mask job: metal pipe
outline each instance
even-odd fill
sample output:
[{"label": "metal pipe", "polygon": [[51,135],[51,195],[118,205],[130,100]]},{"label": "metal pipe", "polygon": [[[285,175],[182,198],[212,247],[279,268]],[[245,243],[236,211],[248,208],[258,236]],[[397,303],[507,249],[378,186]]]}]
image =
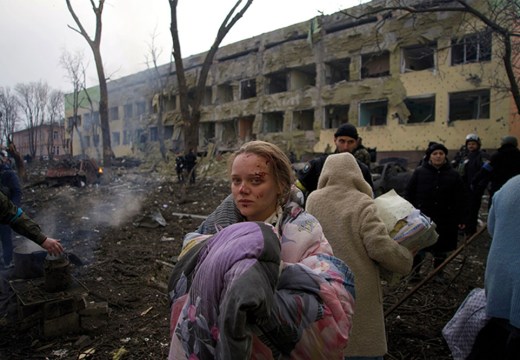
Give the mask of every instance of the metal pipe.
[{"label": "metal pipe", "polygon": [[468,239],[448,257],[436,268],[422,280],[403,297],[395,304],[386,311],[384,315],[386,317],[390,314],[412,295],[427,282],[430,280],[448,264],[452,260],[468,245],[476,238],[481,234],[487,229],[487,225],[485,225]]}]

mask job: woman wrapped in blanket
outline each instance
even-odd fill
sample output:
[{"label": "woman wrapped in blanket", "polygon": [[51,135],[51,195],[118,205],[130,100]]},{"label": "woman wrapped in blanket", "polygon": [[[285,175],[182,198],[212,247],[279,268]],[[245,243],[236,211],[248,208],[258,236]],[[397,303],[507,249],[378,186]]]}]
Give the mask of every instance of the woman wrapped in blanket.
[{"label": "woman wrapped in blanket", "polygon": [[168,359],[342,359],[349,337],[354,305],[354,281],[352,273],[345,263],[335,257],[318,221],[301,207],[303,195],[294,185],[294,174],[287,156],[275,145],[261,141],[253,141],[243,145],[230,159],[231,193],[199,227],[196,232],[186,235],[182,250],[169,282],[169,293],[171,301],[171,340]]}]

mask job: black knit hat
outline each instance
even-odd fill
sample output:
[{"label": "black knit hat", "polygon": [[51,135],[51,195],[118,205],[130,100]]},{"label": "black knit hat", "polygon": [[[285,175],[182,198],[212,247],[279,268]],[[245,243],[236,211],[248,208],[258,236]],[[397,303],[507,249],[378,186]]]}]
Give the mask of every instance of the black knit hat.
[{"label": "black knit hat", "polygon": [[434,151],[439,150],[443,151],[446,154],[444,155],[448,155],[448,150],[443,144],[439,143],[431,143],[428,148],[426,152],[427,157],[431,157],[430,156]]},{"label": "black knit hat", "polygon": [[357,140],[358,138],[358,134],[357,130],[355,126],[349,123],[344,123],[346,124],[343,124],[339,127],[338,128],[334,135],[336,137],[343,136],[347,136]]}]

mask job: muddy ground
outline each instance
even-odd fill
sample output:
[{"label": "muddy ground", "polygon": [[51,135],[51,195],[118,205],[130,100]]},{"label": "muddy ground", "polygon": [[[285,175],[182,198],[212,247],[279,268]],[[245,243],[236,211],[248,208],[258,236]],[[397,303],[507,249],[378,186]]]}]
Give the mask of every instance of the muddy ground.
[{"label": "muddy ground", "polygon": [[[17,314],[11,311],[0,320],[0,359],[77,359],[91,352],[90,359],[166,359],[169,342],[169,312],[166,285],[174,258],[180,251],[182,235],[196,228],[202,220],[196,217],[184,216],[178,214],[208,215],[228,193],[229,188],[222,176],[205,175],[192,185],[180,185],[171,171],[145,166],[115,169],[115,179],[110,185],[88,186],[83,188],[64,186],[58,187],[32,186],[45,174],[41,166],[28,169],[29,177],[25,184],[23,208],[39,222],[46,233],[61,240],[67,251],[76,255],[85,264],[73,267],[73,276],[89,290],[87,301],[97,304],[108,304],[108,319],[96,322],[90,330],[51,338],[42,337],[39,325],[20,331]],[[482,286],[489,238],[485,232],[479,236],[446,267],[447,282],[428,281],[396,309],[391,308],[417,286],[406,279],[385,286],[385,308],[387,312],[387,327],[389,350],[386,359],[452,359],[449,350],[441,335],[441,330],[471,289]],[[16,296],[12,295],[9,302],[16,308]]]}]

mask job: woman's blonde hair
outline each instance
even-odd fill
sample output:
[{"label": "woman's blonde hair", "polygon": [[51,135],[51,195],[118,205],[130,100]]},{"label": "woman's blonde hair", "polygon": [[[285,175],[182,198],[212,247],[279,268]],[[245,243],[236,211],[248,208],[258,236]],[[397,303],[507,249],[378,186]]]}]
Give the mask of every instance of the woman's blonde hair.
[{"label": "woman's blonde hair", "polygon": [[238,155],[245,154],[254,154],[262,157],[267,160],[276,184],[278,184],[281,196],[279,200],[280,204],[284,204],[288,199],[291,189],[291,187],[295,180],[294,173],[289,159],[285,153],[276,145],[263,141],[256,140],[245,143],[236,151],[232,155],[229,159],[228,166],[228,174],[230,175],[233,162]]}]

